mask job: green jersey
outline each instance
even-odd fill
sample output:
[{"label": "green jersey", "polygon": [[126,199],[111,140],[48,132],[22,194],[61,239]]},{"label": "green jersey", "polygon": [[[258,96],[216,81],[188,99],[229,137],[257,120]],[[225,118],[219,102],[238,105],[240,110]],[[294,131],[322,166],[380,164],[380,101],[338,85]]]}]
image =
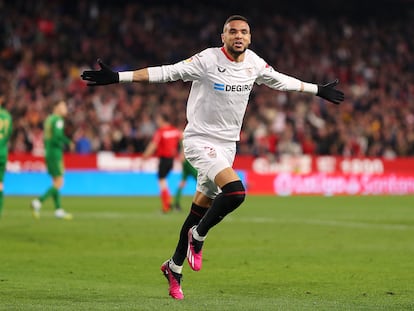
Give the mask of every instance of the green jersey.
[{"label": "green jersey", "polygon": [[10,138],[12,131],[12,120],[11,116],[9,112],[3,108],[0,108],[0,157],[1,161],[5,161],[7,160],[8,152],[8,142]]},{"label": "green jersey", "polygon": [[46,158],[52,158],[57,159],[62,158],[63,154],[63,150],[65,145],[70,143],[71,140],[65,135],[64,130],[64,120],[61,116],[54,114],[50,114],[47,118],[44,123],[44,141],[46,156]]}]

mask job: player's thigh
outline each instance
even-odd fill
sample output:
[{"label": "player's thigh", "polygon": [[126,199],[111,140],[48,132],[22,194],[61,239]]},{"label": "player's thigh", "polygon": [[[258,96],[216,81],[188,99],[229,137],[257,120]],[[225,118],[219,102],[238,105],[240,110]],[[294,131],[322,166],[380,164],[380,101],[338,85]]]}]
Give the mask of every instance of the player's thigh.
[{"label": "player's thigh", "polygon": [[219,144],[215,142],[210,142],[203,140],[191,139],[193,140],[186,140],[183,142],[185,157],[197,171],[197,191],[201,192],[210,198],[214,199],[214,197],[221,191],[215,181],[216,176],[221,172],[231,168],[232,167],[235,155],[235,144],[231,143]]},{"label": "player's thigh", "polygon": [[64,169],[63,158],[48,157],[46,158],[46,162],[47,170],[48,174],[54,178],[56,177],[63,176],[64,172]]},{"label": "player's thigh", "polygon": [[4,178],[6,170],[7,165],[8,155],[7,153],[1,153],[0,156],[0,182],[2,183],[4,180]]},{"label": "player's thigh", "polygon": [[231,168],[225,168],[225,169],[221,171],[216,175],[215,180],[215,184],[219,186],[221,188],[225,185],[231,182],[235,181],[240,180],[240,178],[235,171]]},{"label": "player's thigh", "polygon": [[6,163],[8,162],[4,161],[0,161],[0,182],[3,183],[6,170]]},{"label": "player's thigh", "polygon": [[207,196],[203,193],[197,190],[193,198],[193,201],[196,205],[207,208],[211,207],[211,206],[213,199]]},{"label": "player's thigh", "polygon": [[0,183],[3,183],[4,179],[4,175],[6,174],[6,168],[5,164],[3,168],[1,164],[0,165]]},{"label": "player's thigh", "polygon": [[63,185],[64,182],[63,175],[58,175],[60,176],[55,176],[51,177],[53,178],[53,186],[58,189],[60,189]]}]

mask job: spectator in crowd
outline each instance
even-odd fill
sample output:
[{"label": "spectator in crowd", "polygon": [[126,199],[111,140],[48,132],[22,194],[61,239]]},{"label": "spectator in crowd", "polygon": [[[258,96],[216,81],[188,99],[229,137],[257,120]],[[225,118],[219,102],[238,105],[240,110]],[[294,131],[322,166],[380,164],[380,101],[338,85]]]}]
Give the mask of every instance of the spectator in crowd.
[{"label": "spectator in crowd", "polygon": [[88,154],[92,152],[92,143],[88,133],[87,129],[81,128],[79,128],[75,133],[73,138],[75,143],[75,152],[79,154]]}]

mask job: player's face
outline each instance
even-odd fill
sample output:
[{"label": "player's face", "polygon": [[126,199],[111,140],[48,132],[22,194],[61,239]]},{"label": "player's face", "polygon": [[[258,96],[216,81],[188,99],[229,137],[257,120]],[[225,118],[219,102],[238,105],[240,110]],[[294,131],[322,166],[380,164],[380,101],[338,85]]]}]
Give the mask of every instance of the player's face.
[{"label": "player's face", "polygon": [[244,21],[239,20],[235,20],[226,24],[223,31],[222,37],[222,41],[226,50],[233,56],[236,56],[236,58],[245,52],[251,42],[251,38],[250,29],[249,25]]},{"label": "player's face", "polygon": [[66,102],[63,101],[59,102],[59,103],[57,107],[58,107],[58,114],[63,117],[65,117],[66,116],[68,112]]}]

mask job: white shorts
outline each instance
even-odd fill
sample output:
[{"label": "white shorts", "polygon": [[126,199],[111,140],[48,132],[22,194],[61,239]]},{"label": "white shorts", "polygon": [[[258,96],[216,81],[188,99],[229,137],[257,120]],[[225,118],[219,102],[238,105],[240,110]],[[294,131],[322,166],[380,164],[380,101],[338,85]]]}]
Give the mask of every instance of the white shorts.
[{"label": "white shorts", "polygon": [[197,190],[213,200],[221,191],[217,185],[214,182],[216,175],[224,169],[233,166],[233,164],[236,152],[236,142],[219,142],[210,140],[190,137],[183,140],[184,153],[186,158],[197,171]]}]

